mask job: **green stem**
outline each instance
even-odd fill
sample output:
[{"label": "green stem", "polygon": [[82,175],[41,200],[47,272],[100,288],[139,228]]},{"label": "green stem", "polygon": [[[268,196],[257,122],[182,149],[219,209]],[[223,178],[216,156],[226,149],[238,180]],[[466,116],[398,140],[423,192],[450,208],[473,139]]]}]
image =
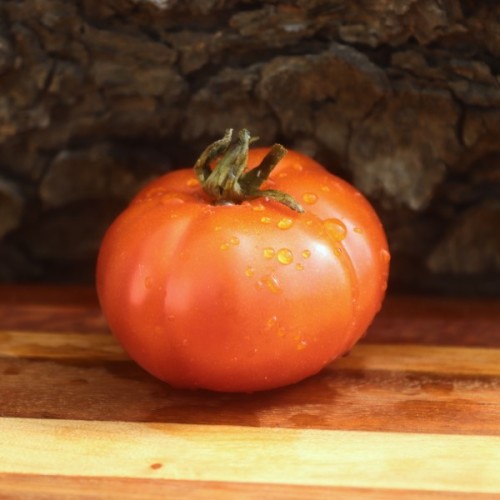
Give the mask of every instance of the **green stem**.
[{"label": "green stem", "polygon": [[[259,165],[246,173],[249,147],[257,138],[252,138],[248,130],[244,129],[239,132],[237,140],[232,142],[232,129],[228,129],[223,138],[208,146],[197,161],[194,168],[197,177],[205,191],[216,200],[216,204],[239,204],[246,200],[264,197],[272,199],[300,213],[304,212],[302,206],[289,194],[276,190],[260,190],[261,185],[268,179],[271,172],[282,158],[286,155],[287,151],[282,145],[275,144]],[[218,158],[214,169],[210,165]]]}]

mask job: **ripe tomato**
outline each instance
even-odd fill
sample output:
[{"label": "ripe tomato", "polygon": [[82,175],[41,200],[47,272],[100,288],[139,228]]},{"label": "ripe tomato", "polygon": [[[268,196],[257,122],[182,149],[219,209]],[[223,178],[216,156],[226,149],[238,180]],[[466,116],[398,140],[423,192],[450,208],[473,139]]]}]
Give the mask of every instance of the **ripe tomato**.
[{"label": "ripe tomato", "polygon": [[[389,253],[382,225],[369,203],[354,187],[328,172],[312,159],[291,151],[272,168],[274,148],[248,149],[249,137],[244,130],[237,145],[229,146],[230,134],[207,150],[197,164],[196,177],[192,169],[177,170],[160,177],[144,188],[107,231],[100,250],[97,269],[97,288],[101,305],[111,330],[133,359],[150,373],[176,387],[249,392],[274,388],[296,382],[316,373],[332,360],[349,350],[364,333],[381,306],[388,277]],[[223,159],[212,170],[214,158],[222,154]],[[205,180],[219,178],[207,188]]]}]

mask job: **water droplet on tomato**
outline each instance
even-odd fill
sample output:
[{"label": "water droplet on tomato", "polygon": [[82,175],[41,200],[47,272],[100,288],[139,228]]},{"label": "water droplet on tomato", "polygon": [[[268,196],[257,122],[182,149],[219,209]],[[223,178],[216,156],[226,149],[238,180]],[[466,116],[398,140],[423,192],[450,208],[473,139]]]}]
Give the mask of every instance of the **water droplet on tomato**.
[{"label": "water droplet on tomato", "polygon": [[157,187],[158,188],[153,188],[148,191],[145,196],[145,199],[149,200],[160,197],[166,194],[165,188],[161,188]]},{"label": "water droplet on tomato", "polygon": [[301,351],[307,347],[307,342],[304,340],[300,340],[297,345],[297,350]]},{"label": "water droplet on tomato", "polygon": [[278,323],[278,319],[277,316],[273,315],[275,316],[270,317],[266,323],[266,331],[268,331],[272,330],[276,327]]},{"label": "water droplet on tomato", "polygon": [[265,216],[260,219],[260,220],[262,223],[267,224],[271,223],[271,218],[266,216]]},{"label": "water droplet on tomato", "polygon": [[389,263],[390,259],[390,254],[386,249],[382,249],[380,252],[381,257],[384,263]]},{"label": "water droplet on tomato", "polygon": [[363,234],[363,232],[362,228],[358,227],[354,227],[353,231],[356,233],[361,234]]},{"label": "water droplet on tomato", "polygon": [[240,241],[238,237],[234,236],[229,240],[229,243],[234,246],[235,246],[239,245]]},{"label": "water droplet on tomato", "polygon": [[258,349],[256,348],[254,348],[248,352],[248,357],[252,357],[256,355],[258,351]]},{"label": "water droplet on tomato", "polygon": [[304,265],[300,263],[297,263],[295,267],[296,267],[296,269],[301,271],[304,270]]},{"label": "water droplet on tomato", "polygon": [[340,220],[335,218],[327,219],[322,223],[326,230],[331,237],[337,241],[342,241],[346,237],[347,233],[347,229],[344,223]]},{"label": "water droplet on tomato", "polygon": [[198,179],[193,177],[194,178],[191,178],[186,181],[186,185],[189,187],[194,187],[199,186],[199,182]]},{"label": "water droplet on tomato", "polygon": [[277,294],[282,292],[282,290],[278,280],[276,276],[272,274],[271,275],[267,275],[263,277],[262,281],[272,293]]},{"label": "water droplet on tomato", "polygon": [[304,259],[306,259],[310,258],[311,254],[311,251],[307,249],[306,249],[302,251],[301,254]]},{"label": "water droplet on tomato", "polygon": [[260,203],[252,206],[252,210],[257,211],[264,211],[265,207],[261,204]]},{"label": "water droplet on tomato", "polygon": [[230,246],[229,243],[223,243],[220,245],[220,249],[223,250],[227,250],[229,247]]},{"label": "water droplet on tomato", "polygon": [[272,259],[275,255],[275,251],[274,249],[270,247],[267,247],[263,249],[263,254],[266,259]]},{"label": "water droplet on tomato", "polygon": [[161,202],[163,205],[176,204],[183,204],[184,200],[177,194],[173,193],[169,193],[164,195],[161,197]]},{"label": "water droplet on tomato", "polygon": [[340,247],[335,247],[334,249],[334,253],[338,256],[340,256],[342,253],[342,248]]},{"label": "water droplet on tomato", "polygon": [[322,187],[321,185],[321,190],[324,192],[330,192],[330,187],[325,185],[323,185]]},{"label": "water droplet on tomato", "polygon": [[303,201],[308,204],[313,204],[317,202],[318,198],[318,197],[316,194],[312,193],[304,193],[302,197]]},{"label": "water droplet on tomato", "polygon": [[280,263],[286,265],[287,265],[293,262],[293,255],[292,251],[286,248],[283,248],[277,251],[277,258]]},{"label": "water droplet on tomato", "polygon": [[252,266],[248,266],[245,271],[245,275],[248,277],[252,277],[254,275],[255,271],[253,267]]},{"label": "water droplet on tomato", "polygon": [[284,230],[288,229],[294,224],[294,220],[290,218],[286,217],[284,217],[277,223],[277,227]]},{"label": "water droplet on tomato", "polygon": [[292,168],[297,171],[300,172],[304,171],[303,170],[303,165],[301,163],[295,162],[292,164]]}]

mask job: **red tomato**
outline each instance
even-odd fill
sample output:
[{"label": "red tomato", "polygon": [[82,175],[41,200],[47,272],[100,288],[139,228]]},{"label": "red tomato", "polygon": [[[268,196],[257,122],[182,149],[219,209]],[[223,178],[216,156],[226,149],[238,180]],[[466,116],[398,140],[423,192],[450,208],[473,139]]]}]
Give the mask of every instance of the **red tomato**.
[{"label": "red tomato", "polygon": [[[97,288],[101,304],[111,330],[133,359],[153,375],[176,387],[249,392],[274,388],[297,382],[318,372],[327,364],[350,349],[364,333],[381,306],[388,278],[389,252],[381,223],[369,203],[355,188],[328,172],[314,160],[291,151],[276,166],[261,187],[286,192],[302,205],[304,212],[300,213],[266,196],[229,204],[215,204],[212,196],[206,193],[191,168],[166,174],[145,187],[110,227],[102,243],[97,267]],[[249,149],[247,172],[257,166],[270,149]]]}]

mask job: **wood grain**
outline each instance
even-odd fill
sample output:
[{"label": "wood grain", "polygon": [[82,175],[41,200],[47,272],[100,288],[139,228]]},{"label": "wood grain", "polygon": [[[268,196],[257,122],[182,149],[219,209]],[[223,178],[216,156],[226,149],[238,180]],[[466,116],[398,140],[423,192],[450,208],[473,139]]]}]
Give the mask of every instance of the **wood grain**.
[{"label": "wood grain", "polygon": [[481,500],[495,500],[499,497],[495,494],[434,491],[425,491],[425,496],[420,490],[349,487],[332,487],[280,484],[177,480],[129,478],[20,474],[0,473],[0,498],[19,498],[23,500],[39,499],[55,500],[68,499],[79,500],[110,499],[145,500],[175,498],[205,500],[209,499],[224,500],[234,499],[243,500],[259,500],[263,499],[284,500],[330,500],[335,497],[344,500],[398,500],[402,498],[406,500],[444,500],[448,499],[459,500],[467,500],[471,498]]},{"label": "wood grain", "polygon": [[500,351],[495,349],[420,346],[374,345],[366,344],[355,347],[350,355],[333,363],[318,375],[296,385],[273,391],[251,395],[215,394],[203,391],[177,391],[151,377],[131,361],[109,334],[80,334],[10,332],[0,332],[0,372],[4,375],[0,395],[3,404],[0,415],[98,420],[107,419],[130,421],[138,420],[222,424],[237,424],[294,427],[423,432],[455,432],[457,419],[460,419],[460,433],[499,434],[500,411],[498,396],[500,385]]},{"label": "wood grain", "polygon": [[[390,296],[375,319],[362,342],[431,345],[452,345],[486,347],[500,347],[500,299],[480,299],[476,298],[460,299],[447,297],[409,296]],[[0,285],[0,323],[3,329],[32,331],[87,332],[93,333],[109,331],[101,314],[95,293],[92,288],[81,287],[13,286]]]},{"label": "wood grain", "polygon": [[5,418],[0,421],[0,434],[9,437],[0,449],[0,468],[7,473],[27,473],[96,476],[105,474],[116,477],[154,478],[190,480],[356,487],[409,489],[491,493],[500,490],[498,467],[500,460],[500,437],[442,435],[325,430],[268,428],[262,427],[186,425],[181,424],[68,421]]},{"label": "wood grain", "polygon": [[390,297],[366,336],[347,356],[337,360],[320,373],[296,385],[257,394],[219,394],[206,391],[177,391],[150,376],[130,360],[108,331],[93,291],[87,288],[0,287],[0,498],[163,498],[176,495],[185,498],[331,498],[336,495],[347,498],[495,498],[500,489],[500,301],[420,297]]}]

